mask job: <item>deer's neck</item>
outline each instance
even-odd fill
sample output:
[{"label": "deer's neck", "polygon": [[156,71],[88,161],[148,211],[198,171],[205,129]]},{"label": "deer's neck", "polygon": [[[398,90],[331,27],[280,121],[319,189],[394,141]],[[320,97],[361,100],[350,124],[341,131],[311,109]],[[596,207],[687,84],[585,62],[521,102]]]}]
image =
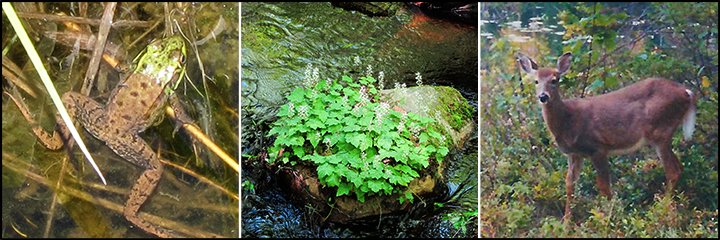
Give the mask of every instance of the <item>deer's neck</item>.
[{"label": "deer's neck", "polygon": [[573,124],[569,120],[568,110],[560,96],[557,93],[551,96],[551,100],[546,104],[542,105],[543,111],[543,116],[546,123],[548,127],[557,141],[560,136],[565,130],[570,128],[569,124]]}]

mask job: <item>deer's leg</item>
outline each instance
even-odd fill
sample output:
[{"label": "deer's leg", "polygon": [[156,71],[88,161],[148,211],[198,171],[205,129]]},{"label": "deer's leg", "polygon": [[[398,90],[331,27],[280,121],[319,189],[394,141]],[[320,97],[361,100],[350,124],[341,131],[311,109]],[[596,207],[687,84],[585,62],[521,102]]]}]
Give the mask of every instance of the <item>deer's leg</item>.
[{"label": "deer's leg", "polygon": [[567,198],[565,210],[565,214],[562,221],[571,220],[571,203],[573,199],[574,190],[574,184],[577,180],[579,176],[580,171],[582,167],[582,157],[576,155],[568,154],[568,169],[566,179],[566,190]]},{"label": "deer's leg", "polygon": [[658,144],[655,147],[658,155],[662,161],[666,174],[667,183],[667,187],[666,191],[670,192],[678,181],[683,169],[682,165],[679,161],[677,157],[672,151],[670,141],[666,141],[666,142]]},{"label": "deer's leg", "polygon": [[612,193],[610,183],[610,174],[609,163],[607,159],[607,154],[599,152],[591,156],[591,160],[594,166],[596,173],[596,178],[597,186],[601,194],[605,195],[608,199],[612,199]]}]

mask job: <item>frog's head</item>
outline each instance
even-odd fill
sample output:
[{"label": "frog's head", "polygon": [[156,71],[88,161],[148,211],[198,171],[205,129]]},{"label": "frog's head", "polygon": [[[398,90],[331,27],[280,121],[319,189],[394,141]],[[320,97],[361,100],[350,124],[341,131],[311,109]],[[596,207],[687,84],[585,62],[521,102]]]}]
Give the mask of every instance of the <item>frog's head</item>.
[{"label": "frog's head", "polygon": [[170,38],[157,39],[150,43],[134,60],[138,65],[133,74],[143,74],[155,80],[154,84],[164,85],[165,93],[171,95],[178,86],[184,76],[185,70],[186,50],[185,43],[180,36],[175,36]]}]

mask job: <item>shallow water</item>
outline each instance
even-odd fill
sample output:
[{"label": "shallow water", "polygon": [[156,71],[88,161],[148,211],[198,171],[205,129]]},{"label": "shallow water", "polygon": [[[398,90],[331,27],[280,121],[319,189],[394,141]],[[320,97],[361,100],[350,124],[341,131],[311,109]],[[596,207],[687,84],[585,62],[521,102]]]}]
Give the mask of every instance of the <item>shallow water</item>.
[{"label": "shallow water", "polygon": [[[131,188],[143,169],[123,159],[76,124],[85,143],[107,181],[107,185],[103,185],[76,146],[69,157],[65,149],[53,151],[41,145],[31,131],[30,126],[11,101],[3,101],[3,238],[32,237],[144,237],[153,236],[136,227],[123,216],[123,208]],[[138,4],[120,3],[112,22],[133,21],[130,27],[111,28],[106,46],[115,45],[121,54],[114,55],[122,63],[129,63],[132,70],[133,58],[154,39],[167,37],[165,30],[175,29],[174,35],[181,35],[178,30],[182,30],[187,43],[206,37],[222,18],[227,23],[221,32],[216,32],[215,37],[196,47],[187,46],[186,76],[176,94],[194,122],[230,155],[237,156],[237,115],[227,114],[237,110],[238,61],[238,3],[208,3],[179,6],[150,3]],[[216,157],[203,146],[194,144],[183,129],[174,134],[173,124],[166,118],[140,135],[163,160],[182,165],[196,174],[192,175],[173,166],[167,166],[155,192],[141,207],[140,213],[154,215],[148,221],[185,236],[238,236],[238,201],[234,198],[238,193],[238,174],[231,169],[215,161]],[[59,31],[70,37],[83,36],[63,27],[59,20],[35,20],[21,17],[26,26],[33,26],[30,34],[46,68],[60,94],[70,91],[79,91],[92,52],[85,50],[73,50],[73,46],[54,41],[43,31]],[[55,108],[39,82],[34,66],[27,59],[27,54],[18,41],[10,40],[16,36],[7,22],[3,21],[4,29],[9,30],[3,42],[8,51],[2,65],[13,62],[23,69],[28,78],[25,82],[37,93],[35,98],[24,90],[19,93],[27,104],[31,113],[44,129],[51,132],[55,125]],[[86,5],[66,3],[13,3],[15,11],[54,14],[62,13],[80,18],[99,20],[106,5],[91,3]],[[105,63],[100,63],[100,69],[90,96],[102,104],[106,102],[109,94],[123,76]],[[166,8],[174,13],[168,19],[178,20],[175,26],[162,22]],[[224,193],[196,176],[206,177],[228,191]],[[80,26],[97,34],[97,26],[80,21]],[[225,58],[215,58],[215,52],[232,52]],[[45,7],[41,11],[33,12],[30,5]],[[158,26],[143,35],[155,21]],[[9,92],[14,91],[10,86],[2,88]],[[201,68],[207,76],[200,76]],[[88,8],[80,14],[82,7]]]}]

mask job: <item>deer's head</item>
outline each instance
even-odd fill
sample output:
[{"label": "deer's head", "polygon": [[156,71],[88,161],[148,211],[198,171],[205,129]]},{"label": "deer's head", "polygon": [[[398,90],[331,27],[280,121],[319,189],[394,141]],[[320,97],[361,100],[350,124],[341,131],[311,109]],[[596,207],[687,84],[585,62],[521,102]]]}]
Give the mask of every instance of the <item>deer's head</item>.
[{"label": "deer's head", "polygon": [[572,54],[569,52],[564,54],[558,59],[557,68],[538,68],[538,65],[530,58],[522,54],[518,60],[523,71],[535,77],[536,95],[541,104],[547,104],[549,101],[562,100],[558,91],[558,84],[561,76],[569,70],[571,64]]}]

